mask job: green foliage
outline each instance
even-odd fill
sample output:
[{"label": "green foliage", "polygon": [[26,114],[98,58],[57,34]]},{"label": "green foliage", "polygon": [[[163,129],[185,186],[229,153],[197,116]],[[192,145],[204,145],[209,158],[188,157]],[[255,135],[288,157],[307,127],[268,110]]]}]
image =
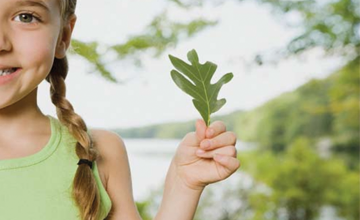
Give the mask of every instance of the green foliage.
[{"label": "green foliage", "polygon": [[[187,56],[192,65],[190,65],[178,58],[171,55],[169,57],[172,63],[178,71],[172,69],[171,74],[172,78],[178,87],[186,93],[193,97],[193,103],[196,108],[199,112],[208,126],[210,125],[210,115],[215,112],[216,112],[226,103],[226,99],[217,100],[217,97],[222,85],[228,83],[233,77],[233,73],[228,73],[223,76],[219,81],[214,84],[210,82],[216,70],[217,65],[213,63],[208,61],[204,64],[200,64],[198,56],[195,50],[192,50],[188,52]],[[183,73],[187,77],[184,77],[179,71]]]},{"label": "green foliage", "polygon": [[[356,220],[360,219],[359,208],[359,196],[360,198],[359,191],[359,174],[355,172],[348,172],[346,176],[342,176],[338,181],[337,185],[339,186],[332,193],[331,204],[335,206],[341,216],[347,216],[347,219],[352,220]],[[330,170],[334,167],[329,167]]]},{"label": "green foliage", "polygon": [[348,65],[336,72],[326,79],[320,80],[313,80],[300,87],[294,92],[284,94],[247,114],[244,114],[243,118],[237,127],[243,127],[238,131],[239,137],[244,138],[241,134],[250,125],[254,127],[254,135],[247,135],[252,139],[244,139],[259,142],[262,148],[278,152],[282,151],[299,136],[305,136],[311,139],[318,140],[322,138],[331,138],[333,149],[336,153],[341,153],[350,167],[358,168],[359,153],[358,150],[360,145],[359,140],[360,129],[359,128],[359,99],[359,75],[358,60],[354,60]]},{"label": "green foliage", "polygon": [[136,205],[140,215],[142,219],[143,220],[152,220],[152,218],[148,210],[148,209],[150,202],[151,201],[144,201],[140,202],[136,202]]},{"label": "green foliage", "polygon": [[[126,42],[113,45],[105,45],[98,42],[82,42],[76,39],[72,40],[72,46],[74,49],[73,54],[76,54],[82,57],[94,67],[94,72],[99,73],[106,79],[111,82],[120,83],[108,69],[107,65],[116,62],[123,62],[125,58],[132,61],[137,67],[141,67],[142,63],[140,54],[149,51],[153,52],[153,57],[158,58],[167,49],[176,46],[180,41],[194,36],[206,28],[217,25],[218,21],[213,21],[202,19],[196,19],[186,23],[181,23],[168,20],[167,12],[165,11],[154,18],[141,34],[130,36]],[[116,59],[111,61],[104,61],[105,54],[109,53],[113,53],[116,55]]]},{"label": "green foliage", "polygon": [[337,83],[334,83],[328,93],[331,100],[330,108],[334,116],[333,130],[335,146],[335,150],[339,152],[348,153],[352,154],[357,151],[360,144],[359,141],[359,130],[360,132],[359,124],[360,118],[359,113],[360,97],[359,80],[360,82],[359,68],[360,58],[351,62],[336,75],[332,76],[337,78]]},{"label": "green foliage", "polygon": [[[345,0],[323,1],[318,0],[296,1],[270,0],[255,0],[261,3],[271,6],[281,21],[285,21],[292,20],[284,18],[287,14],[298,15],[301,20],[297,23],[288,25],[302,28],[298,36],[294,37],[289,43],[281,49],[268,57],[264,54],[260,54],[256,56],[255,61],[261,64],[269,60],[277,60],[302,53],[316,47],[320,47],[324,49],[327,55],[337,55],[345,57],[349,60],[359,57],[360,49],[359,20],[360,22],[360,4],[359,0]],[[149,51],[154,52],[154,57],[158,57],[168,48],[173,48],[181,41],[191,37],[208,27],[217,25],[219,21],[213,21],[201,19],[196,19],[186,23],[179,23],[169,20],[166,10],[155,17],[149,24],[141,34],[130,36],[126,42],[113,45],[100,45],[99,42],[83,42],[75,40],[71,43],[75,46],[81,45],[82,49],[74,51],[79,55],[89,62],[93,66],[95,71],[101,73],[102,76],[112,82],[117,82],[106,66],[109,62],[103,62],[100,58],[104,57],[105,53],[114,52],[117,56],[116,60],[111,62],[123,62],[125,57],[132,61],[137,66],[142,66],[142,62],[140,58],[141,53]],[[179,0],[169,0],[169,2],[175,3],[176,7],[187,9],[194,7],[204,7],[204,0],[189,1]],[[224,3],[226,0],[213,1],[217,4]],[[99,47],[103,48],[101,54]],[[240,3],[245,0],[239,0]]]},{"label": "green foliage", "polygon": [[170,0],[168,1],[173,2],[177,5],[182,8],[189,9],[195,6],[203,6],[203,0],[195,0],[184,2],[181,0]]},{"label": "green foliage", "polygon": [[152,22],[147,26],[145,34],[135,35],[131,36],[126,43],[110,46],[110,49],[114,50],[117,54],[119,59],[122,59],[128,56],[133,55],[138,55],[138,51],[139,52],[151,49],[155,51],[154,57],[158,57],[169,47],[173,47],[177,45],[179,41],[181,36],[190,38],[205,28],[211,26],[218,24],[216,21],[212,21],[201,19],[197,19],[187,23],[181,23],[170,21],[167,17],[166,11],[163,13],[155,17]]},{"label": "green foliage", "polygon": [[[289,121],[285,119],[293,115],[293,111],[298,103],[296,103],[296,95],[289,93],[290,94],[285,94],[276,99],[271,101],[264,105],[260,111],[262,115],[261,114],[261,119],[258,123],[256,127],[256,135],[255,137],[262,147],[270,149],[277,152],[283,151],[285,147],[286,133],[289,132],[287,125]],[[248,123],[254,123],[249,121]]]},{"label": "green foliage", "polygon": [[[255,57],[255,61],[259,64],[270,62],[276,62],[284,58],[295,56],[315,48],[320,48],[324,49],[326,55],[337,55],[352,60],[360,56],[360,37],[359,33],[360,15],[360,0],[335,0],[331,1],[313,0],[288,1],[280,0],[254,0],[271,8],[280,21],[284,23],[289,27],[297,28],[300,30],[298,35],[291,40],[283,47],[275,52],[268,55],[264,53],[259,54]],[[186,8],[204,6],[205,0],[198,0],[193,3],[183,0],[169,0],[176,3],[180,6]],[[289,23],[295,19],[287,19],[286,15],[299,18],[295,23]],[[217,4],[225,2],[229,0],[217,0]],[[238,0],[240,4],[246,0]]]},{"label": "green foliage", "polygon": [[258,110],[260,115],[262,113],[262,120],[258,121],[256,139],[260,142],[263,147],[269,148],[275,151],[281,151],[298,136],[306,136],[310,138],[319,138],[325,136],[330,136],[332,131],[332,116],[331,112],[327,111],[330,101],[327,92],[329,88],[329,80],[312,80],[299,88],[294,92],[285,94],[267,103]]},{"label": "green foliage", "polygon": [[[275,219],[280,219],[279,210],[286,209],[286,219],[297,220],[309,220],[316,219],[321,208],[327,205],[331,205],[336,208],[339,214],[349,220],[355,220],[359,219],[359,175],[353,171],[348,171],[345,165],[342,161],[335,159],[323,159],[318,156],[311,146],[312,142],[306,138],[298,138],[284,153],[276,156],[269,151],[263,152],[253,152],[244,156],[240,156],[243,164],[242,169],[252,174],[255,179],[264,183],[271,189],[271,193],[255,192],[251,200],[251,204],[254,210],[256,210],[254,219],[268,219],[264,216],[270,215]],[[267,204],[263,204],[265,200]]]},{"label": "green foliage", "polygon": [[270,5],[274,12],[282,22],[287,22],[286,15],[290,14],[299,16],[299,22],[288,25],[302,28],[298,36],[294,37],[280,52],[280,58],[297,55],[316,47],[323,48],[327,55],[337,55],[352,60],[360,56],[360,37],[359,33],[360,13],[360,0],[343,0],[325,1],[317,0],[295,1],[273,0],[257,0],[258,2]]},{"label": "green foliage", "polygon": [[103,77],[111,82],[117,82],[117,81],[106,68],[104,63],[101,60],[101,55],[97,52],[98,46],[99,46],[97,42],[85,43],[75,39],[71,42],[73,50],[72,52],[77,54],[83,57],[89,61],[93,66],[95,71],[99,71]]}]

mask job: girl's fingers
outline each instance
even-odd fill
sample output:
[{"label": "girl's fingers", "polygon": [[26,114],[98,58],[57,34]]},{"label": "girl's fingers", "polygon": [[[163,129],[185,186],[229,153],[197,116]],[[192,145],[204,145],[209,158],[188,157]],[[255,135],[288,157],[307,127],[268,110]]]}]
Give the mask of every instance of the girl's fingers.
[{"label": "girl's fingers", "polygon": [[236,157],[237,155],[237,151],[235,147],[233,146],[226,146],[224,147],[209,151],[205,151],[200,148],[199,147],[196,151],[196,155],[203,158],[212,158],[216,155],[214,154],[228,155],[226,156]]},{"label": "girl's fingers", "polygon": [[228,176],[229,175],[236,171],[240,166],[240,161],[236,158],[230,156],[218,154],[217,153],[214,157],[214,160],[220,164],[225,167],[225,168],[228,172]]},{"label": "girl's fingers", "polygon": [[224,123],[221,121],[216,121],[212,123],[211,123],[209,127],[206,130],[206,138],[211,138],[216,136],[226,131],[226,127]]},{"label": "girl's fingers", "polygon": [[204,121],[200,119],[198,119],[195,124],[196,130],[195,132],[190,132],[186,134],[182,141],[183,146],[184,145],[191,146],[198,146],[200,143],[205,137],[206,125]]},{"label": "girl's fingers", "polygon": [[211,139],[206,139],[202,140],[200,144],[200,148],[204,150],[210,150],[223,147],[224,146],[230,145],[234,145],[236,144],[236,140],[237,138],[234,132],[225,132]]},{"label": "girl's fingers", "polygon": [[[230,133],[226,132],[226,128],[225,124],[221,121],[216,121],[212,123],[208,128],[205,123],[203,119],[198,119],[195,124],[196,130],[195,132],[189,133],[184,137],[183,142],[184,144],[192,146],[198,146],[205,138],[210,139],[210,142],[207,146],[207,142],[202,143],[203,150],[204,149],[212,149],[217,148],[221,146],[234,144],[236,141],[236,137],[234,133],[230,132]],[[227,134],[225,135],[222,134]],[[208,148],[206,147],[209,146]]]}]

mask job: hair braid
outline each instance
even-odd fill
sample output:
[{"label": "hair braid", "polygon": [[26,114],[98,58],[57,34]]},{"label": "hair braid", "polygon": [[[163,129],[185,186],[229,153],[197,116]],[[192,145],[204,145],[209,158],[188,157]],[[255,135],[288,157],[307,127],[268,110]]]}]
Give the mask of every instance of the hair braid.
[{"label": "hair braid", "polygon": [[[63,59],[55,59],[50,74],[45,78],[51,85],[50,89],[51,99],[56,108],[56,110],[59,121],[67,127],[69,131],[77,141],[76,146],[76,154],[81,159],[87,159],[94,162],[98,156],[98,152],[94,147],[92,137],[87,133],[88,129],[84,121],[79,115],[75,113],[72,105],[66,98],[66,89],[65,80],[68,70],[67,57]],[[76,172],[73,182],[72,195],[76,202],[80,210],[81,218],[85,220],[97,220],[100,210],[100,197],[95,178],[92,171],[88,165],[79,165]]]}]

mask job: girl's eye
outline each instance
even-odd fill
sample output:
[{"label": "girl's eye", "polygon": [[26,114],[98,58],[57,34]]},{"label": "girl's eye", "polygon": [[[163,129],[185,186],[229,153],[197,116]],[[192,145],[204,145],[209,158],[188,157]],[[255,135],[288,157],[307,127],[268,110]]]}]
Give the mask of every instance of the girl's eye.
[{"label": "girl's eye", "polygon": [[[32,23],[32,22],[34,19],[39,21],[39,19],[33,15],[29,13],[24,13],[20,14],[17,16],[16,17],[15,20],[22,22],[27,23]],[[16,18],[20,18],[18,20]]]}]

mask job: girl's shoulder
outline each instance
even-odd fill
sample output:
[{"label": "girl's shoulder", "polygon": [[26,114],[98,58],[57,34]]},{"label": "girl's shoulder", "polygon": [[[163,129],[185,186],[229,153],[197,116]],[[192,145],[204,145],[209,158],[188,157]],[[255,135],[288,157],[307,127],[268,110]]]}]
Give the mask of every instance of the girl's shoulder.
[{"label": "girl's shoulder", "polygon": [[90,132],[92,138],[95,144],[94,145],[99,152],[99,156],[96,161],[99,173],[104,186],[107,191],[109,176],[111,165],[117,157],[124,157],[126,153],[125,145],[121,137],[116,133],[108,130],[100,129],[91,129]]},{"label": "girl's shoulder", "polygon": [[[129,162],[125,145],[121,137],[116,133],[112,131],[100,129],[91,129],[90,134],[92,137],[99,154],[97,162],[100,177],[107,192],[112,202],[112,207],[110,213],[115,219],[127,219],[128,216],[136,217],[140,220],[133,197],[131,176]],[[121,212],[119,211],[121,206]]]}]

